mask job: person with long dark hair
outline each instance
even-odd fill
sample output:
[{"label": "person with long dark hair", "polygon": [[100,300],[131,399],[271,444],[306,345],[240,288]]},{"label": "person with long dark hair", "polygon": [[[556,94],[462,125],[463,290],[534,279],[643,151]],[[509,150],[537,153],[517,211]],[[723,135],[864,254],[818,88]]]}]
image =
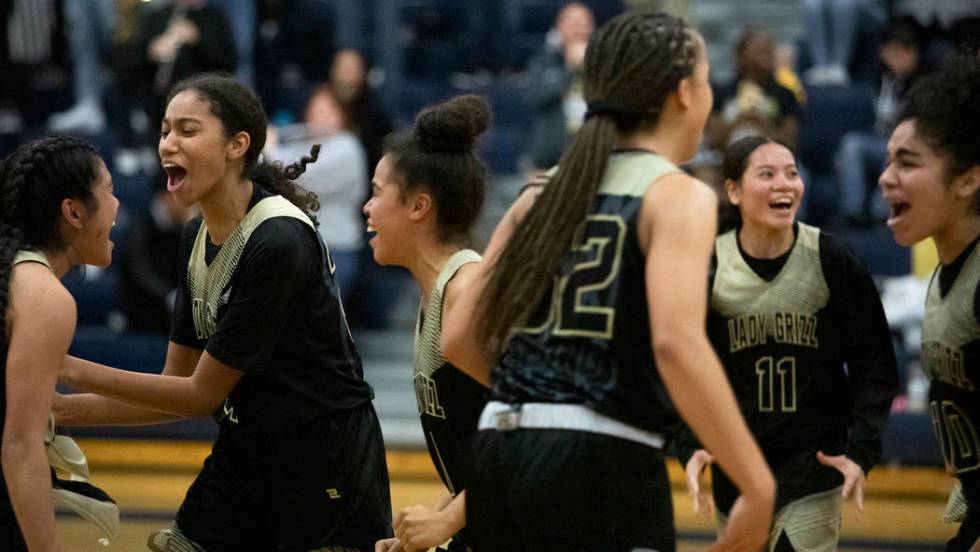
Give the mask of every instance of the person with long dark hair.
[{"label": "person with long dark hair", "polygon": [[947,470],[959,480],[967,508],[957,535],[947,544],[947,551],[976,550],[980,544],[980,405],[976,392],[980,377],[980,246],[980,150],[975,133],[980,124],[980,59],[974,54],[955,57],[938,74],[927,76],[914,85],[888,142],[888,163],[878,182],[890,210],[887,224],[899,244],[909,246],[929,237],[935,242],[939,263],[930,280],[923,323],[921,357],[923,370],[930,381],[929,406]]},{"label": "person with long dark hair", "polygon": [[56,382],[75,329],[77,304],[60,280],[72,267],[83,264],[105,267],[110,264],[113,245],[109,237],[118,209],[111,177],[101,157],[91,145],[69,137],[41,138],[22,145],[0,163],[0,359],[0,454],[2,461],[0,484],[0,550],[42,552],[59,550],[55,525],[51,467],[44,447]]},{"label": "person with long dark hair", "polygon": [[[485,99],[463,95],[420,111],[411,134],[391,136],[373,177],[371,198],[364,207],[375,260],[380,264],[407,267],[423,293],[415,333],[413,368],[416,397],[426,442],[434,464],[447,490],[433,508],[419,505],[404,509],[393,522],[398,544],[404,550],[422,550],[437,546],[452,538],[448,550],[466,552],[468,543],[465,528],[465,493],[472,452],[470,446],[487,393],[486,388],[446,361],[439,351],[444,314],[452,308],[477,271],[480,255],[468,247],[471,231],[482,209],[488,168],[475,152],[477,138],[490,125],[491,111]],[[378,543],[381,551],[396,546],[394,538]]]},{"label": "person with long dark hair", "polygon": [[705,333],[705,282],[715,230],[716,194],[706,185],[686,175],[677,166],[696,153],[712,103],[706,47],[700,35],[675,16],[640,11],[616,16],[600,28],[587,47],[584,65],[584,95],[588,108],[584,124],[557,166],[523,192],[499,224],[485,253],[486,262],[447,317],[443,330],[443,353],[449,361],[492,387],[491,399],[481,416],[467,495],[467,527],[475,550],[675,550],[675,539],[669,482],[662,453],[665,437],[675,424],[673,402],[701,439],[717,448],[719,460],[742,492],[718,548],[754,550],[764,543],[773,505],[774,484],[760,451],[751,438]]},{"label": "person with long dark hair", "polygon": [[220,427],[217,442],[177,514],[174,528],[151,535],[151,550],[198,549],[217,551],[309,550],[332,546],[371,551],[375,541],[390,534],[390,502],[383,442],[372,403],[373,391],[363,379],[361,361],[347,327],[329,252],[315,230],[316,198],[292,182],[317,154],[288,167],[260,162],[267,126],[264,110],[253,92],[230,78],[209,73],[181,82],[172,90],[161,128],[159,151],[171,193],[179,205],[199,205],[202,215],[186,226],[179,255],[180,277],[166,363],[162,375],[128,372],[70,357],[61,378],[63,382],[97,394],[66,396],[59,410],[59,424],[134,424],[213,414]]},{"label": "person with long dark hair", "polygon": [[[732,227],[715,240],[714,267],[709,284],[708,333],[736,395],[743,414],[777,481],[775,516],[767,551],[832,551],[837,549],[841,520],[842,498],[852,497],[858,513],[862,510],[866,474],[881,460],[883,433],[892,401],[897,391],[897,368],[888,325],[874,282],[860,259],[836,237],[795,220],[805,189],[792,151],[785,145],[765,136],[750,136],[734,142],[726,151],[723,166],[725,191],[735,214]],[[722,525],[739,492],[722,470],[712,469],[712,499],[701,490],[700,476],[713,457],[685,430],[678,439],[678,455],[686,470],[688,490],[695,501],[695,510],[710,518],[716,504]]]}]

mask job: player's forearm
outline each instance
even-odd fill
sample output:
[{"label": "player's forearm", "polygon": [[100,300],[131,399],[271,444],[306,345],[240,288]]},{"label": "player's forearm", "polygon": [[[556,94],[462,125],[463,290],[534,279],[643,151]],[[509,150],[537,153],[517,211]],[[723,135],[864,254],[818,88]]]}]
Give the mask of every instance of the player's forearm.
[{"label": "player's forearm", "polygon": [[680,336],[655,345],[658,368],[676,406],[701,443],[715,456],[718,462],[742,493],[754,500],[773,502],[775,483],[762,454],[745,423],[724,373],[706,338]]},{"label": "player's forearm", "polygon": [[47,552],[57,550],[53,500],[51,494],[51,478],[45,453],[43,443],[39,437],[29,442],[15,438],[9,439],[5,437],[2,447],[2,464],[9,495],[18,523],[29,550]]},{"label": "player's forearm", "polygon": [[146,409],[106,397],[98,395],[85,393],[61,396],[55,401],[54,412],[57,425],[62,427],[105,425],[124,426],[130,426],[156,424],[183,419],[179,415]]}]

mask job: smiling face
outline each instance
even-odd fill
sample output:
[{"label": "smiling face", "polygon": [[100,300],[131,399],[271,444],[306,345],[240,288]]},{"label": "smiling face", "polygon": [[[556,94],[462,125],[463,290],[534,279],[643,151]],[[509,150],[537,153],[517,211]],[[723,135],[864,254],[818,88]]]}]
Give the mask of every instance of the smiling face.
[{"label": "smiling face", "polygon": [[764,143],[755,149],[749,157],[747,167],[738,182],[730,179],[726,180],[725,186],[730,202],[739,208],[744,226],[768,232],[777,231],[791,231],[804,191],[804,186],[792,153],[784,145],[773,143]]},{"label": "smiling face", "polygon": [[210,193],[217,183],[226,177],[230,171],[241,173],[241,157],[230,156],[231,145],[221,121],[212,114],[209,102],[204,99],[194,90],[186,90],[176,95],[169,103],[161,127],[161,134],[158,148],[162,166],[168,175],[167,189],[172,193],[177,203],[185,207],[195,204]]},{"label": "smiling face", "polygon": [[951,191],[946,173],[946,156],[929,146],[917,132],[915,120],[905,120],[896,127],[888,143],[888,163],[879,180],[884,200],[891,206],[887,224],[899,245],[910,246],[930,236],[937,237],[943,235],[964,209],[957,197]]},{"label": "smiling face", "polygon": [[92,193],[92,198],[88,205],[80,203],[81,218],[79,231],[73,236],[70,249],[80,256],[79,263],[102,267],[109,266],[114,245],[109,237],[118,212],[119,201],[113,194],[113,183],[105,164],[102,160],[98,159],[98,171],[96,180],[91,189]]},{"label": "smiling face", "polygon": [[371,197],[362,210],[367,217],[368,231],[373,234],[369,242],[372,248],[375,260],[378,264],[406,266],[405,256],[413,251],[408,242],[414,231],[412,217],[412,205],[408,198],[402,197],[402,187],[397,179],[393,169],[394,161],[389,153],[383,157],[377,165],[371,187],[372,191]]}]

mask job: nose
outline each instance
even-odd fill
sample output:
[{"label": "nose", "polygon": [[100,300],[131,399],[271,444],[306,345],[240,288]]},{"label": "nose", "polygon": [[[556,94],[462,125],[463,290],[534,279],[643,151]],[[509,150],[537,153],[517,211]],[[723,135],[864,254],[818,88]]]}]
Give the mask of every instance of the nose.
[{"label": "nose", "polygon": [[880,188],[883,192],[890,188],[894,187],[896,184],[894,177],[894,172],[893,165],[889,163],[885,167],[879,178],[878,183]]},{"label": "nose", "polygon": [[161,158],[167,153],[174,153],[176,150],[176,141],[175,132],[172,131],[165,134],[161,134],[158,146],[158,152]]},{"label": "nose", "polygon": [[370,214],[370,207],[372,203],[373,198],[367,201],[362,208],[362,212],[365,216],[369,216]]}]

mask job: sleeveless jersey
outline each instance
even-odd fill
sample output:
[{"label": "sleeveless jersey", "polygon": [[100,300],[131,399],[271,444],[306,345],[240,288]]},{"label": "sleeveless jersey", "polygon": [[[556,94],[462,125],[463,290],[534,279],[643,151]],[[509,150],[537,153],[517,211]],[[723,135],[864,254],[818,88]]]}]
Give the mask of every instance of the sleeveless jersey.
[{"label": "sleeveless jersey", "polygon": [[[716,238],[715,252],[717,265],[710,292],[708,327],[710,340],[721,360],[748,426],[764,453],[777,479],[777,510],[790,501],[838,486],[842,480],[838,471],[820,466],[815,457],[816,449],[831,455],[846,453],[851,411],[849,385],[837,333],[848,329],[836,327],[831,307],[831,290],[821,258],[820,229],[798,222],[798,234],[784,265],[770,282],[753,271],[740,250],[735,229]],[[721,511],[727,511],[737,496],[737,490],[720,470],[712,470],[716,478],[715,496]]]},{"label": "sleeveless jersey", "polygon": [[974,245],[953,284],[945,296],[940,292],[939,277],[944,267],[937,268],[929,285],[922,334],[921,360],[923,368],[930,382],[929,405],[934,427],[940,444],[947,470],[961,480],[964,495],[972,511],[980,507],[980,403],[977,394],[977,386],[980,382],[980,322],[977,318],[977,289],[980,284],[980,247]]},{"label": "sleeveless jersey", "polygon": [[637,226],[645,191],[660,177],[680,170],[659,155],[643,151],[628,151],[611,154],[595,199],[577,233],[580,238],[561,260],[556,271],[552,288],[543,296],[526,326],[515,333],[493,372],[493,399],[510,403],[542,402],[579,404],[638,428],[661,433],[677,421],[673,408],[656,367],[652,351],[645,284],[645,258],[639,244]]},{"label": "sleeveless jersey", "polygon": [[[6,401],[6,376],[7,354],[9,343],[3,343],[0,347],[3,353],[2,363],[0,363],[0,442],[2,442],[3,436],[3,430],[5,423]],[[52,270],[50,263],[45,255],[41,251],[22,250],[18,250],[12,263],[13,266],[25,262],[36,262],[44,265],[50,270]],[[0,467],[0,502],[9,503],[6,484],[3,475],[2,465]],[[6,509],[2,506],[0,506],[0,514]]]},{"label": "sleeveless jersey", "polygon": [[415,390],[422,425],[428,449],[435,467],[447,488],[454,496],[466,488],[464,473],[469,469],[470,439],[476,431],[478,419],[487,399],[486,388],[454,367],[441,355],[440,347],[443,295],[446,285],[463,265],[480,261],[480,256],[475,251],[463,249],[451,256],[437,278],[424,311],[420,311],[415,333],[413,365]]}]

